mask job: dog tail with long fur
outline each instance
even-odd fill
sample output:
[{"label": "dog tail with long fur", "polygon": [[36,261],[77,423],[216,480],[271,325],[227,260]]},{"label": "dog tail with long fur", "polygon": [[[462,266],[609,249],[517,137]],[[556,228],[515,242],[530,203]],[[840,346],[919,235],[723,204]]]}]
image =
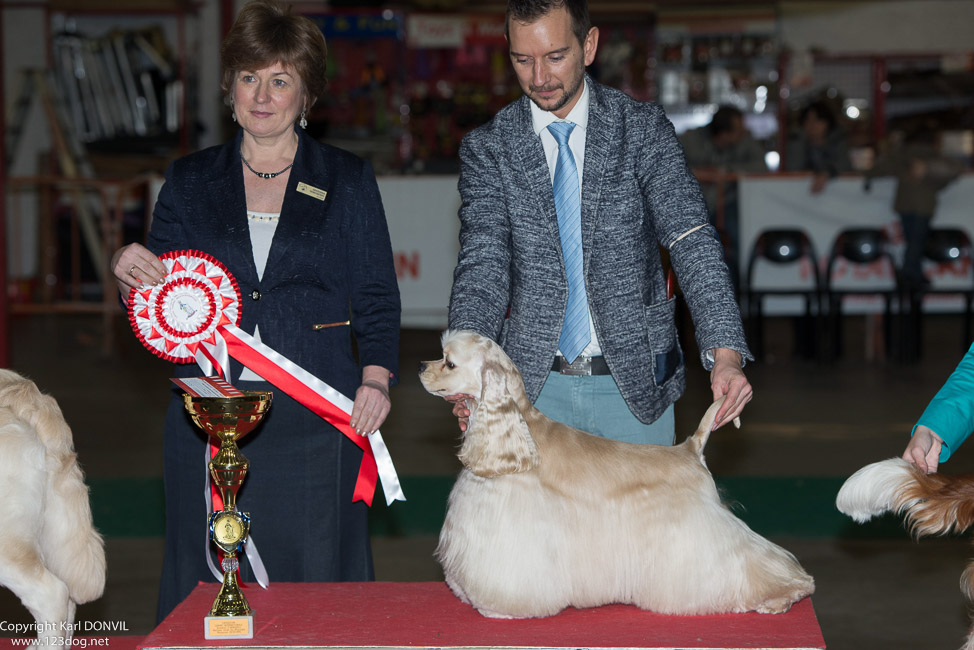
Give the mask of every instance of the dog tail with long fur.
[{"label": "dog tail with long fur", "polygon": [[[693,435],[687,439],[686,443],[690,448],[702,461],[703,455],[703,451],[715,424],[716,415],[725,399],[725,396],[721,396],[709,407],[699,424],[697,429]],[[734,418],[733,423],[736,428],[740,428],[740,418]]]},{"label": "dog tail with long fur", "polygon": [[[974,524],[974,474],[949,476],[938,474],[926,474],[902,458],[893,458],[863,467],[845,481],[837,496],[836,505],[838,509],[860,523],[887,512],[905,516],[908,528],[916,538],[962,532]],[[968,601],[974,604],[974,561],[970,561],[961,577],[960,587]],[[967,647],[974,647],[974,632],[971,633]]]},{"label": "dog tail with long fur", "polygon": [[860,523],[887,512],[903,515],[912,534],[917,537],[962,532],[974,523],[974,475],[949,476],[938,474],[925,474],[901,458],[893,458],[863,467],[845,481],[837,496],[836,505],[838,509]]}]

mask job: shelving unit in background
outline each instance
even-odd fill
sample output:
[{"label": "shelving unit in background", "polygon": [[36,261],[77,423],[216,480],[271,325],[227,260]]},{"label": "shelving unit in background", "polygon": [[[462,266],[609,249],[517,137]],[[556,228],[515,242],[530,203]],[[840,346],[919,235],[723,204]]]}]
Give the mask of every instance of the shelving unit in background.
[{"label": "shelving unit in background", "polygon": [[718,105],[731,105],[741,110],[751,133],[769,149],[778,149],[779,71],[779,51],[776,17],[773,10],[755,13],[751,11],[729,11],[719,17],[702,10],[660,9],[657,21],[656,79],[658,94],[655,100],[664,106],[678,133],[707,124]]},{"label": "shelving unit in background", "polygon": [[[173,158],[187,154],[195,148],[196,95],[194,82],[197,72],[189,61],[197,60],[198,34],[191,34],[198,5],[190,0],[135,0],[122,6],[111,0],[54,0],[48,5],[47,34],[48,67],[56,72],[64,98],[72,106],[72,118],[76,134],[96,156],[100,152],[123,158],[139,153],[142,164],[149,164],[148,156],[156,156],[155,166],[159,172]],[[122,169],[131,170],[133,166],[126,164]],[[85,74],[89,68],[95,74]]]},{"label": "shelving unit in background", "polygon": [[956,158],[969,168],[974,158],[974,138],[971,134],[971,107],[974,102],[974,53],[902,53],[831,55],[822,53],[782,56],[782,88],[788,96],[782,103],[781,132],[794,136],[797,129],[797,117],[804,106],[815,100],[825,101],[831,107],[847,136],[854,170],[864,170],[870,167],[876,154],[889,147],[891,143],[922,131],[939,134],[944,154]]},{"label": "shelving unit in background", "polygon": [[[4,234],[20,234],[22,244],[12,248],[14,256],[28,256],[16,269],[15,277],[1,278],[9,313],[101,313],[104,323],[103,349],[109,352],[117,306],[117,287],[107,267],[107,259],[122,242],[123,228],[135,228],[142,237],[154,185],[147,173],[161,173],[172,159],[195,148],[195,71],[191,63],[196,45],[192,31],[197,5],[179,0],[134,0],[124,5],[105,0],[54,0],[48,5],[17,4],[17,8],[43,12],[43,27],[38,34],[46,44],[46,71],[42,60],[21,76],[34,82],[25,88],[26,115],[42,114],[53,151],[44,156],[27,137],[19,153],[28,168],[38,170],[10,178],[8,131],[15,133],[22,125],[8,123],[0,135],[0,149],[3,153],[2,182],[7,190],[0,213]],[[4,275],[10,261],[3,255]],[[0,87],[0,106],[7,106]],[[0,331],[5,346],[6,331]]]},{"label": "shelving unit in background", "polygon": [[[504,4],[471,3],[450,12],[411,11],[375,8],[321,10],[302,6],[301,11],[320,26],[328,41],[330,85],[325,95],[309,116],[308,133],[369,159],[378,174],[455,174],[459,170],[458,151],[463,135],[490,120],[497,111],[522,94],[513,72],[504,33]],[[653,98],[653,8],[647,4],[631,3],[592,4],[592,22],[600,27],[599,57],[588,71],[597,79],[641,99]]]}]

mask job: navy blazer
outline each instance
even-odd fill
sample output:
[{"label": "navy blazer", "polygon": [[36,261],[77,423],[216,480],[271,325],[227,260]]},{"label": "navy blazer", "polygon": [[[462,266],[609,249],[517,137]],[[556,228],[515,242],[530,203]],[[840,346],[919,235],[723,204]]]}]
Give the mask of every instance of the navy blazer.
[{"label": "navy blazer", "polygon": [[[671,124],[658,104],[636,101],[585,76],[591,92],[581,193],[581,218],[585,280],[589,307],[605,360],[631,411],[643,422],[652,422],[683,393],[685,372],[675,324],[675,301],[668,298],[659,246],[667,248],[694,322],[703,365],[713,365],[705,353],[714,348],[731,348],[750,359],[734,292],[715,231],[710,224],[698,183],[690,171]],[[536,401],[556,354],[568,293],[551,180],[540,138],[533,131],[529,99],[525,96],[502,109],[492,121],[466,135],[460,148],[460,250],[450,305],[450,328],[472,329],[499,342],[521,371],[529,398]]]},{"label": "navy blazer", "polygon": [[[262,342],[352,399],[362,377],[353,355],[352,334],[361,365],[379,365],[398,375],[398,349],[400,322],[400,301],[389,234],[375,176],[370,164],[343,150],[316,142],[298,129],[298,146],[263,277],[258,279],[248,223],[243,171],[239,152],[242,130],[232,142],[203,150],[175,161],[166,173],[166,180],[158,197],[147,245],[157,255],[171,250],[194,249],[208,253],[225,265],[238,282],[242,296],[241,329],[252,334],[258,324]],[[322,199],[297,191],[299,182],[327,193]],[[177,371],[178,376],[200,375],[198,365],[188,364]],[[351,325],[315,329],[315,325],[341,322],[351,319]],[[238,377],[242,366],[231,358],[231,378]]]}]

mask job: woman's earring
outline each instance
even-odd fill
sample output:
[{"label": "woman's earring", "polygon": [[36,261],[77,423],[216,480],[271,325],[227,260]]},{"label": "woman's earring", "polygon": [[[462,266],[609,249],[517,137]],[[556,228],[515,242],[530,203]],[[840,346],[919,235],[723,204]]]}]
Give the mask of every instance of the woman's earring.
[{"label": "woman's earring", "polygon": [[231,113],[231,117],[234,123],[238,122],[234,111]]},{"label": "woman's earring", "polygon": [[303,129],[306,129],[308,122],[307,124],[306,115],[306,111],[302,111],[299,122],[299,126]]}]

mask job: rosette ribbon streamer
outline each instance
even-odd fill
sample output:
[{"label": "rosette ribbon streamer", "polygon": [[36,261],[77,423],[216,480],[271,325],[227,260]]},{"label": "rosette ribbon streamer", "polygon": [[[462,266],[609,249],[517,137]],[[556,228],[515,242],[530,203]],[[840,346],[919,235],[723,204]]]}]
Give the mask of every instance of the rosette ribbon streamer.
[{"label": "rosette ribbon streamer", "polygon": [[389,452],[379,430],[367,437],[358,435],[349,424],[353,401],[240,329],[241,304],[239,287],[229,271],[216,259],[200,251],[185,250],[166,253],[159,257],[170,271],[162,285],[131,290],[129,297],[130,320],[137,336],[145,346],[159,356],[178,363],[197,362],[205,373],[226,376],[231,356],[337,428],[364,452],[352,500],[362,500],[371,506],[377,482],[380,478],[387,504],[405,498]]}]

